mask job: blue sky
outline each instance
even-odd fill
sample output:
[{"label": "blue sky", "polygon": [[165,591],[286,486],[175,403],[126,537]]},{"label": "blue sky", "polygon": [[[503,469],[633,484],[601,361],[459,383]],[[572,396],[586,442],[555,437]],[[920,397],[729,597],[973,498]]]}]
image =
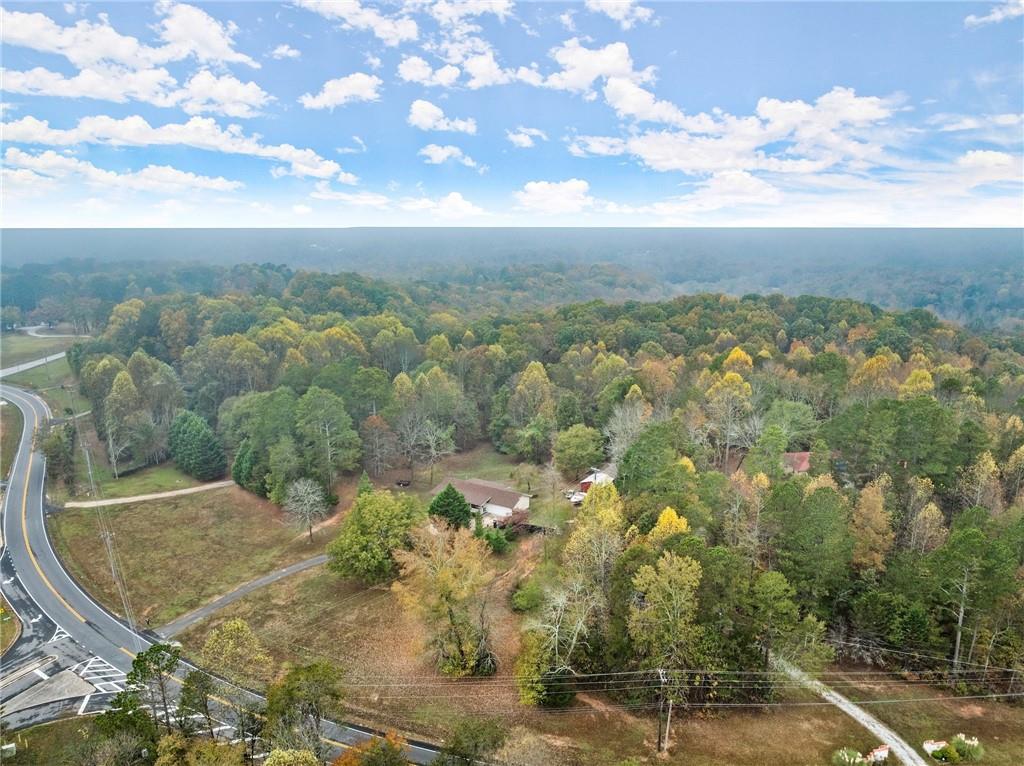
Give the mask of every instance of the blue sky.
[{"label": "blue sky", "polygon": [[343,0],[192,4],[164,0],[154,3],[6,3],[3,12],[3,205],[8,226],[345,226],[368,225],[855,226],[1019,226],[1024,224],[1024,0],[981,2],[681,3],[596,0],[574,3],[517,3],[510,0],[412,0],[378,3]]}]

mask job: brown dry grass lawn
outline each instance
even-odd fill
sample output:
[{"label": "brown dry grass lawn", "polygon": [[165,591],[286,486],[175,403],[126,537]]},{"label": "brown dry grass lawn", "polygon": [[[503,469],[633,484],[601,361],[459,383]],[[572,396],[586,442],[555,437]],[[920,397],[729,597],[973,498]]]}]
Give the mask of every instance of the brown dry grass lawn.
[{"label": "brown dry grass lawn", "polygon": [[[368,589],[337,577],[324,568],[307,571],[250,595],[180,636],[188,653],[198,657],[208,632],[229,618],[245,618],[279,663],[327,660],[343,668],[346,679],[345,717],[377,727],[392,727],[409,735],[434,740],[442,739],[454,721],[465,715],[491,715],[509,727],[521,727],[539,735],[553,754],[551,764],[612,766],[631,756],[641,762],[715,766],[758,766],[775,763],[816,766],[827,763],[832,751],[846,744],[865,749],[874,744],[867,732],[833,707],[780,707],[768,711],[731,711],[718,717],[678,718],[674,727],[672,751],[667,761],[652,756],[657,723],[650,711],[620,710],[597,695],[579,699],[569,710],[547,712],[521,706],[512,676],[522,618],[510,611],[508,597],[516,581],[536,564],[542,542],[540,537],[522,539],[512,554],[494,561],[497,575],[490,603],[493,642],[499,656],[499,672],[495,678],[451,680],[438,675],[425,650],[421,625],[407,615],[386,585]],[[796,692],[789,700],[810,700]]]},{"label": "brown dry grass lawn", "polygon": [[851,673],[835,683],[850,684],[842,692],[854,700],[942,698],[915,703],[883,704],[867,704],[866,708],[924,754],[920,744],[927,739],[949,739],[959,732],[978,737],[986,752],[983,761],[988,766],[1020,766],[1024,761],[1024,706],[991,699],[957,699],[943,687],[921,682],[886,681],[882,683],[871,683]]},{"label": "brown dry grass lawn", "polygon": [[[268,571],[321,553],[329,537],[321,531],[311,544],[305,534],[288,524],[283,512],[274,505],[236,487],[105,509],[127,580],[132,606],[140,622],[156,627]],[[59,555],[82,585],[106,606],[119,614],[123,611],[103,549],[96,509],[66,509],[48,517],[50,534]]]}]

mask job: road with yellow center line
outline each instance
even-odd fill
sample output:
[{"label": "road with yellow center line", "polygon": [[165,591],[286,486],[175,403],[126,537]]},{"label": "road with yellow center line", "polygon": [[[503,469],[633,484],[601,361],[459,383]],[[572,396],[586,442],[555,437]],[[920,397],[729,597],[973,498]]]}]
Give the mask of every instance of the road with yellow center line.
[{"label": "road with yellow center line", "polygon": [[[55,701],[3,715],[11,730],[69,715],[96,712],[107,706],[115,688],[130,669],[136,652],[144,650],[160,640],[158,636],[133,629],[92,598],[65,569],[53,549],[45,526],[45,460],[33,446],[33,437],[39,426],[51,418],[47,405],[34,393],[8,385],[1,385],[0,395],[23,413],[26,426],[20,440],[3,502],[3,550],[0,567],[4,595],[25,626],[22,635],[0,661],[0,672],[13,674],[16,668],[45,655],[57,655],[55,670],[95,667],[98,662],[111,669],[105,672],[105,683],[97,684],[97,692],[88,696]],[[364,741],[376,733],[359,726],[324,721],[322,729],[323,741],[339,750]],[[31,673],[2,690],[0,701],[6,703],[26,689],[26,684],[45,683],[40,676]],[[410,743],[408,757],[412,763],[430,763],[438,751],[425,743]],[[256,693],[223,682],[229,694],[263,701]],[[187,673],[197,668],[184,661],[173,678],[179,685]],[[230,710],[235,707],[227,698],[219,697],[221,717],[230,720]],[[106,556],[102,542],[98,538],[95,555]],[[12,508],[11,497],[20,499],[20,509]]]}]

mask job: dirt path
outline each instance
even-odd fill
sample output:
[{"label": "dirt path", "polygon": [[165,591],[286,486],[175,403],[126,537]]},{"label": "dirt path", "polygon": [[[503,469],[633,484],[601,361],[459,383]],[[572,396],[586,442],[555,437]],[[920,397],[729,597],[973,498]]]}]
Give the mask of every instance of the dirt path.
[{"label": "dirt path", "polygon": [[233,480],[221,480],[223,481],[212,482],[195,487],[187,488],[156,493],[138,495],[126,497],[87,501],[71,501],[64,503],[64,508],[91,508],[133,503],[192,494],[233,486]]},{"label": "dirt path", "polygon": [[891,748],[892,753],[898,762],[908,766],[929,766],[924,758],[908,743],[895,732],[872,715],[842,695],[836,692],[818,680],[814,679],[792,664],[780,659],[773,659],[773,664],[790,678],[833,704],[868,730]]}]

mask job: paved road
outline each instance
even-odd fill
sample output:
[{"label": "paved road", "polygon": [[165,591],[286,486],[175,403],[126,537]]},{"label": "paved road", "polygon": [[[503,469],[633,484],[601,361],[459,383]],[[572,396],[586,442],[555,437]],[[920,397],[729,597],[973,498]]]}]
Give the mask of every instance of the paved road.
[{"label": "paved road", "polygon": [[65,357],[67,354],[63,351],[46,356],[42,358],[12,366],[4,369],[0,369],[0,378],[2,378],[27,370],[42,366],[50,362]]},{"label": "paved road", "polygon": [[250,581],[205,605],[188,613],[157,629],[157,633],[168,638],[172,638],[230,604],[259,589],[284,578],[327,562],[328,556],[323,554],[296,563]]},{"label": "paved road", "polygon": [[90,508],[112,506],[172,497],[187,495],[233,486],[234,480],[224,480],[211,482],[197,486],[175,490],[117,498],[87,501],[70,501],[63,504],[65,508]]},{"label": "paved road", "polygon": [[[41,454],[33,450],[33,432],[51,415],[45,403],[36,394],[8,385],[0,387],[0,395],[22,411],[25,425],[2,504],[5,548],[0,554],[0,578],[5,596],[25,627],[19,639],[0,659],[0,675],[11,680],[0,688],[0,702],[4,707],[4,721],[12,730],[70,715],[80,715],[104,709],[113,695],[124,688],[125,676],[136,653],[149,647],[159,638],[137,632],[92,599],[69,575],[53,551],[44,522],[45,463]],[[325,740],[337,751],[374,735],[369,730],[353,725],[325,722],[322,731]],[[415,763],[430,763],[437,751],[426,743],[410,743],[409,758]],[[259,699],[256,694],[235,687],[231,694]],[[175,678],[181,678],[195,667],[183,662]],[[43,667],[31,664],[52,657]],[[226,707],[218,715],[229,719]]]},{"label": "paved road", "polygon": [[44,329],[46,329],[46,325],[37,325],[35,326],[19,328],[25,332],[30,336],[40,338],[89,338],[89,335],[52,333],[48,332],[40,332]]},{"label": "paved road", "polygon": [[892,754],[897,761],[907,766],[928,766],[928,762],[908,743],[894,731],[868,712],[821,682],[813,678],[792,664],[783,660],[777,659],[773,663],[793,680],[811,690],[840,709],[867,729],[878,738],[880,742],[889,745]]}]

